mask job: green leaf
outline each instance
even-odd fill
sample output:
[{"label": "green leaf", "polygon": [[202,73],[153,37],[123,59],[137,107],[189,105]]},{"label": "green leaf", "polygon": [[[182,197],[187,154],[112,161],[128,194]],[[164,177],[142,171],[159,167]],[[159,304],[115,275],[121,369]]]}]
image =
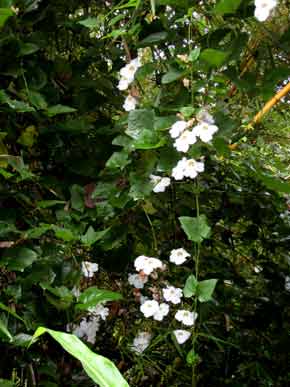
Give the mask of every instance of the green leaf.
[{"label": "green leaf", "polygon": [[155,130],[154,123],[155,119],[155,115],[153,110],[145,109],[135,109],[137,110],[130,111],[128,119],[128,127],[125,133],[136,141],[133,142],[135,149],[152,149],[160,147],[164,144],[164,140],[159,138],[158,134]]},{"label": "green leaf", "polygon": [[156,4],[155,0],[150,0],[151,8],[152,15],[155,16],[156,14]]},{"label": "green leaf", "polygon": [[68,106],[64,106],[64,105],[59,104],[57,105],[52,106],[47,109],[46,113],[48,116],[49,117],[53,117],[57,115],[62,114],[72,113],[77,111],[76,109]]},{"label": "green leaf", "polygon": [[13,341],[13,337],[7,328],[6,324],[3,322],[1,318],[0,319],[0,332],[2,332],[9,340],[11,342]]},{"label": "green leaf", "polygon": [[53,225],[52,228],[54,232],[56,237],[65,241],[69,242],[77,239],[77,238],[72,231],[66,228],[61,227]]},{"label": "green leaf", "polygon": [[78,211],[83,212],[85,206],[84,195],[84,189],[80,186],[76,184],[75,184],[70,188],[71,196],[71,204],[72,208]]},{"label": "green leaf", "polygon": [[196,48],[192,50],[189,55],[189,58],[188,58],[190,62],[195,62],[199,57],[201,51],[200,48]]},{"label": "green leaf", "polygon": [[195,276],[194,275],[190,275],[187,279],[183,290],[184,297],[188,298],[191,297],[196,294],[197,287],[198,283]]},{"label": "green leaf", "polygon": [[91,225],[83,236],[81,236],[81,242],[85,245],[90,246],[97,242],[99,240],[103,238],[107,233],[110,229],[110,228],[100,231],[94,231],[94,229]]},{"label": "green leaf", "polygon": [[2,303],[0,301],[0,309],[1,309],[7,312],[14,317],[24,323],[26,322],[15,312],[13,310]]},{"label": "green leaf", "polygon": [[206,302],[211,300],[216,284],[218,280],[216,279],[208,279],[210,280],[206,280],[198,282],[197,290],[196,293],[199,301],[202,302]]},{"label": "green leaf", "polygon": [[39,48],[36,44],[32,43],[21,43],[20,45],[20,49],[19,56],[31,55],[39,50]]},{"label": "green leaf", "polygon": [[173,82],[179,79],[183,76],[184,72],[176,69],[172,69],[167,72],[167,73],[162,76],[161,83],[164,84],[168,84]]},{"label": "green leaf", "polygon": [[235,13],[238,8],[239,8],[241,1],[242,0],[220,0],[217,4],[213,10],[214,13],[219,15],[230,14]]},{"label": "green leaf", "polygon": [[24,269],[32,265],[32,263],[36,261],[37,259],[37,254],[35,251],[28,248],[22,247],[15,247],[17,248],[13,248],[6,250],[0,262],[0,266],[6,266],[8,270],[15,271],[24,271]]},{"label": "green leaf", "polygon": [[284,193],[289,194],[290,194],[290,184],[287,182],[273,176],[267,175],[262,173],[258,173],[258,176],[262,183],[268,188],[275,191]]},{"label": "green leaf", "polygon": [[48,329],[43,327],[39,327],[33,336],[34,340],[43,334],[48,333],[69,353],[80,361],[84,369],[90,378],[101,387],[129,387],[129,386],[116,367],[109,359],[94,353],[79,339],[74,335]]},{"label": "green leaf", "polygon": [[200,59],[208,63],[210,66],[215,67],[219,67],[223,65],[229,56],[230,53],[228,52],[223,51],[209,48],[202,51],[202,53],[200,55]]},{"label": "green leaf", "polygon": [[63,207],[66,203],[65,201],[57,200],[42,200],[37,202],[37,208],[48,208],[53,207],[57,205],[62,205]]},{"label": "green leaf", "polygon": [[79,21],[78,20],[78,24],[80,24],[90,29],[92,29],[98,27],[100,23],[99,22],[97,18],[93,17],[87,17],[89,18]]},{"label": "green leaf", "polygon": [[210,228],[207,223],[206,217],[205,215],[201,215],[198,217],[179,217],[179,220],[181,224],[182,228],[186,234],[189,240],[198,243],[202,242],[204,238],[205,239],[208,238],[210,234]]},{"label": "green leaf", "polygon": [[0,28],[2,28],[5,24],[7,19],[13,15],[14,15],[14,12],[9,8],[0,8]]},{"label": "green leaf", "polygon": [[47,109],[47,103],[43,95],[36,91],[31,91],[31,89],[28,93],[28,97],[30,102],[36,109],[43,110]]},{"label": "green leaf", "polygon": [[112,169],[118,169],[123,170],[127,165],[131,163],[131,160],[130,160],[127,152],[125,151],[121,151],[119,152],[114,152],[111,157],[107,160],[106,165],[107,168]]},{"label": "green leaf", "polygon": [[17,140],[17,142],[24,146],[28,147],[32,147],[36,140],[38,134],[35,126],[34,125],[30,125],[22,132],[20,136]]},{"label": "green leaf", "polygon": [[140,48],[141,47],[144,47],[150,45],[154,45],[158,43],[166,40],[168,36],[168,33],[164,31],[163,32],[159,32],[155,33],[149,35],[139,43]]},{"label": "green leaf", "polygon": [[31,112],[36,110],[33,107],[26,103],[25,102],[11,99],[8,95],[4,90],[0,90],[0,104],[6,104],[12,109],[18,112]]},{"label": "green leaf", "polygon": [[101,289],[99,289],[96,287],[91,287],[87,289],[80,295],[78,301],[80,302],[76,305],[76,309],[82,310],[86,310],[89,308],[94,307],[98,304],[102,302],[114,301],[122,299],[122,295],[119,293]]}]

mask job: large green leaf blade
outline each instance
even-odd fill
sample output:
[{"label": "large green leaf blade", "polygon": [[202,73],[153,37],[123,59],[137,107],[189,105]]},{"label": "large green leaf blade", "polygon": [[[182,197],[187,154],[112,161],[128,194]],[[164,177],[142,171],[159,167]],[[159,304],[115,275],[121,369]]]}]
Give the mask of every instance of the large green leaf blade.
[{"label": "large green leaf blade", "polygon": [[35,339],[45,333],[49,333],[65,350],[80,361],[85,371],[91,379],[102,387],[130,387],[126,381],[122,376],[115,365],[108,359],[93,352],[78,338],[74,335],[49,329],[40,326],[36,331],[33,337]]},{"label": "large green leaf blade", "polygon": [[198,300],[201,302],[206,302],[211,300],[217,281],[217,279],[208,279],[210,280],[206,280],[198,282],[197,288],[197,292]]}]

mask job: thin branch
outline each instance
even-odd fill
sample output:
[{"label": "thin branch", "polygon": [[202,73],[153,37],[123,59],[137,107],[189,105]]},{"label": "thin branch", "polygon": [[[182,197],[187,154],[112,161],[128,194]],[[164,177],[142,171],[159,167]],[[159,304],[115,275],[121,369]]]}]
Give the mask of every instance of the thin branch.
[{"label": "thin branch", "polygon": [[285,86],[273,97],[267,102],[264,106],[255,116],[251,122],[250,125],[254,125],[258,123],[267,112],[275,105],[287,94],[290,92],[290,82]]}]

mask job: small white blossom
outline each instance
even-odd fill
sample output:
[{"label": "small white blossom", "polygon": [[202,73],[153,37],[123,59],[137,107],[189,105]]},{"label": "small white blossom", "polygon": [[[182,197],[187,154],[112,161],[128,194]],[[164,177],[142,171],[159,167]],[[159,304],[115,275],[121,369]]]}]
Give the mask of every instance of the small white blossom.
[{"label": "small white blossom", "polygon": [[286,276],[285,279],[285,290],[288,292],[290,292],[290,276]]},{"label": "small white blossom", "polygon": [[180,322],[187,326],[193,326],[197,317],[197,313],[188,311],[189,310],[178,310],[175,315],[175,319]]},{"label": "small white blossom", "polygon": [[175,122],[171,127],[171,128],[169,132],[172,138],[176,138],[180,136],[180,135],[187,127],[187,122],[186,122],[182,120]]},{"label": "small white blossom", "polygon": [[117,87],[118,87],[119,90],[126,90],[129,86],[134,80],[135,74],[138,69],[141,65],[138,57],[134,59],[129,62],[131,63],[126,64],[120,71],[121,78]]},{"label": "small white blossom", "polygon": [[205,122],[211,125],[215,124],[215,121],[213,117],[207,110],[204,109],[200,111],[199,112],[196,117],[198,121],[203,122]]},{"label": "small white blossom", "polygon": [[128,95],[124,102],[123,107],[125,111],[130,111],[135,110],[137,103],[137,99],[130,95]]},{"label": "small white blossom", "polygon": [[151,181],[154,185],[153,192],[157,193],[161,192],[165,192],[166,188],[169,186],[171,181],[170,178],[166,177],[162,177],[154,175],[150,175],[150,179]]},{"label": "small white blossom", "polygon": [[185,157],[178,161],[177,165],[173,168],[172,173],[172,177],[176,180],[182,180],[184,177],[195,178],[198,174],[199,173],[204,171],[204,164],[203,162],[199,162],[193,159],[186,159]]},{"label": "small white blossom", "polygon": [[184,173],[186,165],[186,158],[182,158],[182,159],[178,161],[177,165],[173,168],[172,173],[172,177],[176,180],[181,180],[185,177]]},{"label": "small white blossom", "polygon": [[191,332],[184,330],[176,330],[173,332],[175,336],[178,343],[181,344],[185,343],[189,338],[191,336]]},{"label": "small white blossom", "polygon": [[97,263],[93,263],[88,261],[83,261],[82,264],[82,271],[84,276],[88,278],[91,278],[95,275],[93,274],[99,270],[99,267]]},{"label": "small white blossom", "polygon": [[164,317],[168,315],[169,311],[169,305],[165,303],[161,303],[157,312],[153,314],[153,319],[158,321],[162,321]]},{"label": "small white blossom", "polygon": [[100,303],[101,304],[98,304],[94,307],[89,308],[88,311],[94,315],[96,316],[100,316],[101,319],[105,321],[106,319],[109,314],[109,308],[105,307]]},{"label": "small white blossom", "polygon": [[173,249],[170,254],[169,261],[170,259],[170,262],[177,264],[175,265],[180,265],[184,263],[187,259],[185,259],[191,255],[185,250],[186,249],[180,248],[178,249]]},{"label": "small white blossom", "polygon": [[139,354],[143,352],[149,346],[151,338],[152,338],[152,334],[144,331],[145,332],[139,332],[134,339],[131,348],[132,351]]},{"label": "small white blossom", "polygon": [[75,286],[74,286],[71,291],[72,294],[77,298],[80,296],[81,292],[79,288]]},{"label": "small white blossom", "polygon": [[163,296],[166,301],[171,302],[174,304],[178,304],[181,302],[181,298],[183,295],[182,289],[174,287],[175,286],[167,286],[166,288],[162,289]]},{"label": "small white blossom", "polygon": [[162,267],[162,263],[159,259],[151,257],[141,256],[140,256],[135,259],[134,265],[136,269],[136,271],[142,271],[147,275],[151,274],[155,269],[160,268]]},{"label": "small white blossom", "polygon": [[138,289],[142,289],[144,288],[144,284],[148,281],[148,277],[146,276],[142,276],[138,274],[129,274],[128,277],[128,281],[130,285],[134,286],[134,288]]},{"label": "small white blossom", "polygon": [[99,321],[99,317],[93,317],[88,320],[85,318],[82,319],[79,325],[80,326],[73,325],[73,329],[72,333],[75,335],[80,338],[86,338],[87,341],[93,344],[95,343],[96,339],[96,334],[99,329],[100,325]]},{"label": "small white blossom", "polygon": [[118,84],[117,88],[122,91],[127,90],[129,86],[129,84],[128,80],[124,79],[121,79]]},{"label": "small white blossom", "polygon": [[210,124],[204,121],[194,127],[193,130],[192,130],[195,136],[200,138],[203,142],[207,143],[211,141],[213,137],[213,134],[217,132],[218,131],[218,127],[215,125]]},{"label": "small white blossom", "polygon": [[275,6],[276,8],[277,2],[276,0],[255,0],[255,12],[254,14],[257,19],[262,22],[266,20],[269,16],[273,8],[274,10]]},{"label": "small white blossom", "polygon": [[196,142],[196,136],[194,132],[192,131],[186,130],[175,140],[174,147],[180,152],[184,152],[184,153],[188,151],[190,146]]},{"label": "small white blossom", "polygon": [[159,310],[159,305],[157,301],[153,300],[147,300],[141,305],[140,309],[142,313],[143,313],[146,318],[151,317],[156,314]]}]

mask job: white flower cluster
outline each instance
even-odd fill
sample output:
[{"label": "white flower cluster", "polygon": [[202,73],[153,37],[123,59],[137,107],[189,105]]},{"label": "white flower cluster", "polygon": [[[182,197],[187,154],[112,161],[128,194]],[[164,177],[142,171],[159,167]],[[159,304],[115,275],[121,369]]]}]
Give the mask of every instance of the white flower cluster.
[{"label": "white flower cluster", "polygon": [[81,266],[82,268],[82,272],[84,276],[88,278],[91,278],[95,275],[93,274],[99,270],[99,267],[97,263],[93,263],[88,261],[83,261]]},{"label": "white flower cluster", "polygon": [[137,257],[134,262],[134,264],[136,271],[142,271],[144,274],[149,275],[156,269],[161,268],[162,268],[162,263],[159,259],[151,257],[143,256],[144,255]]},{"label": "white flower cluster", "polygon": [[155,300],[147,300],[141,305],[140,309],[146,318],[153,317],[153,319],[158,321],[162,321],[165,316],[169,313],[169,305],[165,303],[160,303],[160,304]]},{"label": "white flower cluster", "polygon": [[[118,89],[122,91],[127,90],[130,84],[134,81],[135,75],[136,72],[141,65],[139,58],[138,57],[134,59],[133,59],[120,70],[120,80],[118,84]],[[136,98],[133,95],[129,94],[126,98],[124,103],[123,106],[124,110],[129,112],[130,111],[135,110],[136,106],[138,102]]]},{"label": "white flower cluster", "polygon": [[88,310],[91,314],[95,316],[99,316],[104,322],[109,314],[109,308],[105,307],[104,306],[102,303],[100,303],[95,306],[88,309]]},{"label": "white flower cluster", "polygon": [[166,288],[162,289],[164,299],[169,302],[172,302],[173,304],[177,304],[181,303],[181,299],[183,295],[182,289],[174,287],[175,286],[167,286]]},{"label": "white flower cluster", "polygon": [[136,353],[139,354],[143,352],[149,346],[151,338],[152,338],[152,334],[148,332],[144,331],[143,332],[139,332],[136,336],[133,341],[133,345],[131,346],[131,350]]},{"label": "white flower cluster", "polygon": [[129,86],[134,80],[135,74],[139,67],[141,66],[139,58],[138,57],[132,60],[122,68],[121,67],[120,74],[121,78],[118,85],[118,89],[121,90],[127,90]]},{"label": "white flower cluster", "polygon": [[266,20],[269,16],[271,12],[276,6],[277,5],[277,1],[275,0],[255,0],[255,10],[254,14],[257,19],[262,22]]},{"label": "white flower cluster", "polygon": [[[198,124],[192,128],[192,120],[187,122],[183,120],[179,120],[172,125],[169,132],[171,137],[175,139],[174,146],[177,150],[177,151],[185,153],[189,150],[190,146],[196,143],[198,138],[203,142],[207,143],[211,141],[214,134],[218,131],[218,127],[214,123],[213,117],[205,110],[202,110],[197,116]],[[172,170],[172,177],[176,180],[181,180],[187,177],[193,179],[200,173],[204,171],[204,164],[205,163],[183,157]]]}]

